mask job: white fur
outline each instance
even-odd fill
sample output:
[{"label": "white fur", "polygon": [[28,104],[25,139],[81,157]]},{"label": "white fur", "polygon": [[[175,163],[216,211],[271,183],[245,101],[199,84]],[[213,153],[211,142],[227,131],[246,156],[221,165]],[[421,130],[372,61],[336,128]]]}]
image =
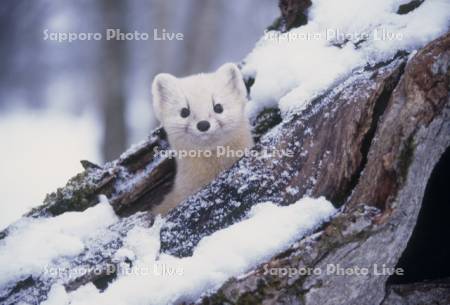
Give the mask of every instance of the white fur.
[{"label": "white fur", "polygon": [[[240,72],[236,65],[229,63],[220,67],[215,73],[194,75],[184,78],[177,78],[169,74],[160,74],[155,77],[152,88],[155,115],[161,122],[168,135],[168,139],[172,149],[177,151],[202,150],[208,150],[213,152],[211,157],[202,156],[198,157],[177,158],[177,172],[173,190],[166,197],[162,204],[155,208],[153,212],[165,214],[179,203],[215,178],[222,171],[229,168],[238,158],[219,156],[214,154],[218,146],[227,147],[231,150],[243,150],[252,146],[253,142],[248,121],[244,110],[247,99],[247,92]],[[197,122],[207,120],[210,124],[210,129],[204,132],[197,129]],[[183,107],[189,108],[191,114],[186,118],[182,118],[180,114]],[[216,113],[213,109],[213,103],[223,105],[223,113]]]}]

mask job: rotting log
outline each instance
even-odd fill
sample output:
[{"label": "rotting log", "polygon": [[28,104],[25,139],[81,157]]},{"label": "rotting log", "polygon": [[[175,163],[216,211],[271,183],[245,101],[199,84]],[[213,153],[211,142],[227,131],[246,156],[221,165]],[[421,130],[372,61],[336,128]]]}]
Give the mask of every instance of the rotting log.
[{"label": "rotting log", "polygon": [[130,215],[140,210],[147,210],[153,205],[159,202],[163,196],[170,188],[175,166],[173,160],[162,158],[154,153],[168,148],[164,129],[158,128],[150,135],[148,139],[134,146],[116,160],[108,163],[103,166],[99,166],[83,160],[85,171],[72,178],[65,186],[50,194],[44,199],[44,204],[27,213],[24,217],[49,217],[56,216],[68,211],[82,211],[98,203],[98,195],[102,194],[106,195],[117,214],[121,216]]},{"label": "rotting log", "polygon": [[0,304],[4,305],[27,304],[39,304],[47,299],[47,296],[53,284],[62,284],[68,292],[75,290],[81,286],[88,283],[92,283],[99,289],[104,289],[108,284],[108,282],[115,278],[119,269],[119,261],[115,261],[114,256],[117,250],[123,246],[123,241],[128,232],[137,226],[146,228],[153,224],[153,215],[148,212],[140,212],[128,217],[121,218],[118,222],[109,227],[106,234],[86,243],[84,251],[75,257],[60,257],[54,260],[46,266],[42,266],[41,274],[23,275],[14,282],[11,282],[0,288]]},{"label": "rotting log", "polygon": [[380,116],[403,71],[405,58],[398,58],[378,69],[363,69],[351,76],[329,92],[315,99],[306,110],[300,114],[296,114],[264,136],[254,149],[260,156],[251,155],[242,159],[234,166],[196,194],[188,199],[169,214],[166,226],[162,228],[161,234],[162,250],[173,255],[182,256],[190,255],[201,238],[240,220],[244,217],[253,204],[268,201],[283,205],[291,204],[306,195],[315,197],[324,196],[340,207],[352,191],[366,162],[366,156]]},{"label": "rotting log", "polygon": [[[430,304],[433,299],[438,304],[447,304],[448,294],[448,284],[432,284],[422,283],[398,285],[386,285],[390,273],[375,273],[373,268],[383,266],[391,270],[395,267],[415,227],[428,180],[435,166],[450,146],[450,33],[420,50],[407,64],[395,89],[380,102],[384,103],[371,139],[366,146],[360,146],[360,151],[366,154],[364,165],[354,181],[355,186],[344,200],[345,205],[341,212],[320,232],[296,243],[287,251],[275,257],[243,277],[229,280],[219,291],[203,299],[202,304],[398,304]],[[266,272],[272,268],[295,268],[299,270],[321,270],[321,274],[310,274],[285,277]],[[325,271],[330,266],[339,266],[344,269],[358,267],[372,270],[368,275],[349,275],[339,276]],[[337,137],[342,131],[337,128]],[[325,172],[334,170],[328,167]]]}]

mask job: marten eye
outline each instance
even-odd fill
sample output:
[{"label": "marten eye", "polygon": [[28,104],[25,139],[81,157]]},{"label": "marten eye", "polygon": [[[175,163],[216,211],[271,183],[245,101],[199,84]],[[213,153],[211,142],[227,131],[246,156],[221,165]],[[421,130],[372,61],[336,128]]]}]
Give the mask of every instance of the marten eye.
[{"label": "marten eye", "polygon": [[220,104],[215,104],[213,108],[216,113],[222,113],[223,111],[223,106]]},{"label": "marten eye", "polygon": [[182,107],[180,114],[182,118],[186,118],[190,115],[190,111],[189,108],[184,107],[183,109]]}]

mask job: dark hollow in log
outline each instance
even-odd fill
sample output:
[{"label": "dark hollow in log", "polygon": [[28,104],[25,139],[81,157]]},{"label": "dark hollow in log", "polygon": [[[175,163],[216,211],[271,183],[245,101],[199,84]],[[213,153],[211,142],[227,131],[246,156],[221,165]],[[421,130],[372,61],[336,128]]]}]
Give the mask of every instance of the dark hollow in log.
[{"label": "dark hollow in log", "polygon": [[404,276],[395,275],[389,278],[389,283],[396,284],[412,283],[446,278],[450,278],[450,245],[447,240],[450,235],[450,223],[449,219],[450,211],[450,149],[449,147],[435,167],[427,185],[420,213],[418,219],[417,224],[405,250],[396,267],[401,268],[406,271]]}]

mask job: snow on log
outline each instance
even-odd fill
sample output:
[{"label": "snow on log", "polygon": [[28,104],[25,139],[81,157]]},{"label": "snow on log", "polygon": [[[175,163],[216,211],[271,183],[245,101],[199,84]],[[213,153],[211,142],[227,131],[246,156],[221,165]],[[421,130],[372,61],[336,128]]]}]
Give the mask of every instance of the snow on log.
[{"label": "snow on log", "polygon": [[254,150],[257,154],[243,158],[230,170],[222,174],[219,178],[190,198],[169,214],[167,223],[161,230],[162,251],[179,256],[188,256],[201,238],[242,219],[251,206],[259,202],[269,201],[284,205],[294,202],[306,195],[315,197],[324,196],[332,202],[341,205],[351,193],[366,162],[366,156],[380,117],[391,93],[399,80],[405,60],[400,57],[382,67],[374,70],[369,68],[359,71],[329,92],[318,98],[304,111],[278,126],[263,137]]},{"label": "snow on log", "polygon": [[[406,286],[398,285],[386,289],[386,282],[391,274],[385,270],[393,270],[405,248],[415,226],[429,178],[435,166],[450,146],[450,33],[424,47],[409,61],[394,91],[386,97],[384,109],[379,115],[378,125],[366,153],[367,159],[353,190],[347,199],[344,211],[333,219],[319,234],[294,244],[289,250],[257,268],[247,276],[230,280],[217,293],[203,299],[203,304],[258,304],[264,301],[280,304],[290,303],[301,304],[397,304],[395,300],[406,300],[421,293],[423,287],[428,288],[426,295],[421,295],[422,300],[439,300],[438,304],[445,304],[439,296],[448,292],[448,285],[419,284]],[[329,266],[338,266],[344,270],[357,266],[370,268],[369,274],[340,276],[331,270],[327,273]],[[275,272],[281,268],[323,270],[320,274],[281,276]],[[339,134],[341,129],[335,128],[335,132]],[[378,268],[375,273],[374,266]]]}]

